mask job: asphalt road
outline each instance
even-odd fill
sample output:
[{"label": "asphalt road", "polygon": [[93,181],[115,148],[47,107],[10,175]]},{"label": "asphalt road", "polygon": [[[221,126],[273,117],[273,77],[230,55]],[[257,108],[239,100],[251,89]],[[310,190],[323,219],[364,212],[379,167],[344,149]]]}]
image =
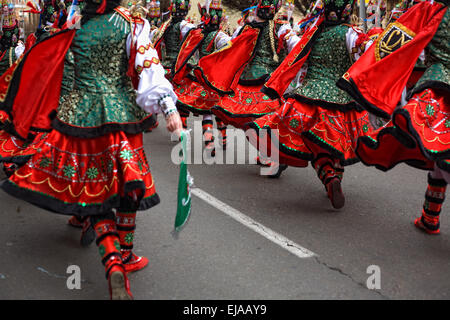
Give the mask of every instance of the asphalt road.
[{"label": "asphalt road", "polygon": [[[449,206],[445,203],[441,221],[441,236],[429,236],[415,229],[412,223],[415,217],[419,216],[426,186],[426,172],[401,165],[386,173],[358,164],[346,168],[343,186],[346,197],[346,206],[340,211],[333,210],[312,168],[288,168],[277,181],[259,175],[259,167],[255,165],[190,165],[189,169],[195,181],[195,185],[231,207],[314,253],[312,257],[300,258],[238,222],[199,198],[193,195],[193,211],[189,222],[176,240],[171,235],[175,216],[178,167],[171,162],[170,153],[175,143],[169,142],[169,135],[162,125],[145,137],[145,145],[162,203],[151,210],[139,213],[135,245],[136,253],[146,255],[150,260],[149,266],[140,272],[130,275],[131,289],[136,299],[201,299],[279,299],[286,300],[309,299],[450,299],[450,222],[447,212]],[[86,249],[79,246],[80,231],[67,226],[68,217],[47,212],[10,196],[0,190],[0,299],[108,299],[107,284],[95,243]],[[78,265],[81,271],[81,289],[68,290],[66,283],[69,265]],[[372,265],[378,266],[380,271],[380,289],[367,289],[367,268]]]}]

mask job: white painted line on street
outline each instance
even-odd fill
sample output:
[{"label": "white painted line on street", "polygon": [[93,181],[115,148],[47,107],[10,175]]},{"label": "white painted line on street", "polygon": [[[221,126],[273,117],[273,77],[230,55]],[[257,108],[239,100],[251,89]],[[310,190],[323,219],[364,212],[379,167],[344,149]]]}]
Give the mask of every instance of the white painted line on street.
[{"label": "white painted line on street", "polygon": [[191,189],[191,193],[203,200],[235,220],[286,250],[300,258],[309,258],[315,256],[316,254],[292,241],[280,234],[261,224],[239,211],[235,209],[206,192],[196,187]]}]

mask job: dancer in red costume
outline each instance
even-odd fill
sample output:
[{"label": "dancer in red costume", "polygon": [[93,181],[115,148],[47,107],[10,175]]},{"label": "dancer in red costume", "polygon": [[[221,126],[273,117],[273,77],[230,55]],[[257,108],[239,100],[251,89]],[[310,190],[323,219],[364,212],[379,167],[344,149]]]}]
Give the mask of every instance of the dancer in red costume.
[{"label": "dancer in red costume", "polygon": [[[202,122],[203,136],[205,147],[212,154],[214,154],[213,130],[213,124],[211,108],[219,102],[219,95],[208,87],[201,84],[191,72],[195,63],[195,59],[202,58],[225,46],[231,40],[230,36],[221,30],[221,23],[223,18],[223,10],[221,4],[221,0],[214,0],[210,4],[208,0],[204,6],[198,5],[202,23],[196,28],[189,31],[183,41],[175,65],[173,82],[178,99],[177,106],[179,110],[196,115],[202,115]],[[216,117],[217,127],[221,134],[222,138],[222,147],[226,147],[226,126],[220,119]]]},{"label": "dancer in red costume", "polygon": [[[137,13],[133,15],[113,0],[98,2],[88,1],[82,13],[81,29],[65,30],[47,38],[28,51],[9,80],[0,79],[0,87],[8,86],[7,94],[1,106],[9,115],[8,125],[3,126],[4,131],[21,140],[33,141],[33,147],[28,149],[27,162],[2,184],[2,189],[12,195],[52,212],[89,218],[96,235],[96,240],[109,284],[111,299],[132,299],[126,272],[139,270],[149,262],[146,258],[137,256],[132,252],[134,237],[136,210],[146,210],[159,203],[158,197],[143,146],[143,132],[154,123],[151,114],[162,111],[166,117],[167,127],[172,132],[181,130],[182,124],[175,106],[176,97],[149,39],[150,24]],[[70,90],[61,91],[58,86],[48,86],[49,83],[58,83],[72,71],[63,67],[68,50],[74,54],[74,82]],[[44,82],[35,81],[43,72],[47,75]],[[33,140],[35,132],[49,131]],[[26,109],[32,103],[34,107]]]},{"label": "dancer in red costume", "polygon": [[[428,175],[428,184],[421,216],[414,221],[415,226],[430,234],[439,234],[439,217],[444,200],[447,185],[450,180],[450,130],[450,57],[449,16],[448,3],[432,2],[425,1],[414,5],[395,22],[389,25],[366,54],[352,67],[338,83],[340,87],[348,91],[366,109],[374,114],[392,121],[385,127],[367,137],[361,137],[358,144],[357,153],[363,163],[387,171],[399,163],[403,162],[411,166],[430,171]],[[425,48],[426,70],[414,86],[408,88],[408,83],[417,61]]]},{"label": "dancer in red costume", "polygon": [[[288,165],[305,168],[310,160],[324,186],[333,208],[342,208],[346,202],[341,186],[345,166],[358,161],[354,150],[359,136],[367,134],[373,129],[368,113],[362,110],[350,96],[336,87],[336,82],[362,53],[369,44],[369,37],[347,23],[353,8],[353,1],[329,1],[324,5],[316,2],[310,15],[311,21],[303,22],[310,25],[300,38],[289,32],[285,37],[290,54],[265,84],[263,91],[272,98],[282,98],[282,106],[271,114],[259,118],[248,125],[261,135],[267,132],[268,143],[266,147],[269,153],[274,149],[278,150],[281,165],[277,175]],[[260,139],[259,144],[263,143],[264,139]]]},{"label": "dancer in red costume", "polygon": [[20,57],[22,53],[19,46],[17,47],[19,39],[19,25],[14,8],[13,4],[8,1],[2,0],[0,9],[1,23],[2,23],[0,33],[0,76]]},{"label": "dancer in red costume", "polygon": [[258,117],[274,111],[279,107],[279,101],[271,99],[260,91],[267,78],[279,65],[287,53],[282,41],[281,26],[274,20],[275,16],[281,5],[281,0],[259,0],[257,3],[256,14],[252,21],[246,22],[237,35],[227,46],[216,52],[200,59],[198,65],[194,71],[197,79],[207,86],[219,93],[220,99],[212,111],[215,115],[227,124],[240,128],[246,123]]},{"label": "dancer in red costume", "polygon": [[[166,73],[166,76],[171,82],[173,77],[173,70],[178,54],[180,51],[182,41],[189,30],[190,30],[196,27],[190,23],[185,19],[190,8],[190,0],[171,0],[171,4],[169,8],[170,18],[162,24],[160,28],[152,30],[150,37],[154,46],[158,53]],[[187,129],[187,120],[189,113],[185,111],[179,110],[182,120],[184,129]]]}]

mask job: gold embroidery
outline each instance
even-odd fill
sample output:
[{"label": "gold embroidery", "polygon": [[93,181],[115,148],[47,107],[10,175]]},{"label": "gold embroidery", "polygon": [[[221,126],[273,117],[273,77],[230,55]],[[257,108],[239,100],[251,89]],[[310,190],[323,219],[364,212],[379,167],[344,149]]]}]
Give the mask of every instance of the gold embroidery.
[{"label": "gold embroidery", "polygon": [[380,35],[377,40],[375,44],[375,56],[377,61],[397,50],[413,39],[416,35],[414,32],[398,22],[394,22],[387,27]]}]

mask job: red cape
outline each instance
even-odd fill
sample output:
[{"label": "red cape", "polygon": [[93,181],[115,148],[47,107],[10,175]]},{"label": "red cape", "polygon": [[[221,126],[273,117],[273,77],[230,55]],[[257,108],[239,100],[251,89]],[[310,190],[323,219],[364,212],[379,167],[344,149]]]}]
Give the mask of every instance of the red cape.
[{"label": "red cape", "polygon": [[389,119],[401,98],[401,94],[408,81],[421,52],[432,39],[445,13],[448,8],[437,2],[431,3],[427,1],[417,4],[400,17],[396,22],[389,24],[373,44],[337,83],[338,87],[346,91],[360,104],[370,112],[378,116]]},{"label": "red cape", "polygon": [[76,30],[64,30],[51,36],[36,44],[17,61],[5,73],[0,79],[0,110],[6,111],[9,116],[9,122],[6,123],[4,129],[17,136],[23,139],[31,138],[30,130],[50,130],[51,126],[50,113],[57,109],[59,103],[61,84],[63,72],[65,56],[75,34]]},{"label": "red cape", "polygon": [[179,84],[182,79],[186,76],[189,71],[187,67],[187,62],[192,56],[204,40],[204,35],[201,28],[196,29],[191,29],[185,38],[181,46],[175,65],[174,73],[173,82]]},{"label": "red cape", "polygon": [[264,85],[262,91],[272,99],[280,98],[283,95],[287,88],[305,63],[310,53],[314,43],[318,36],[320,35],[322,28],[323,16],[314,27],[308,29],[302,36],[300,40],[276,70],[272,74],[268,81]]},{"label": "red cape", "polygon": [[245,67],[253,57],[256,44],[260,29],[254,28],[248,25],[246,25],[240,35],[232,40],[223,48],[211,54],[200,59],[198,65],[194,70],[195,75],[203,84],[220,93],[231,93],[233,88],[235,87]]}]

